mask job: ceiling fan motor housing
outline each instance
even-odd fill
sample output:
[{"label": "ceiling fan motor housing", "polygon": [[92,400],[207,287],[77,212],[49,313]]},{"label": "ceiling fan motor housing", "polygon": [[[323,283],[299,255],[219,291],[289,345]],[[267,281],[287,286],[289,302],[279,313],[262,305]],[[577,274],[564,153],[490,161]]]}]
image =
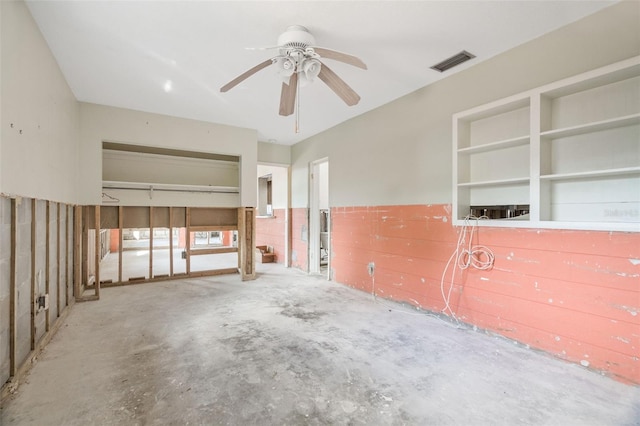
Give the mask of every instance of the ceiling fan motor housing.
[{"label": "ceiling fan motor housing", "polygon": [[282,48],[298,48],[303,50],[310,46],[315,46],[315,39],[305,26],[295,25],[288,27],[285,32],[278,37],[278,45]]}]

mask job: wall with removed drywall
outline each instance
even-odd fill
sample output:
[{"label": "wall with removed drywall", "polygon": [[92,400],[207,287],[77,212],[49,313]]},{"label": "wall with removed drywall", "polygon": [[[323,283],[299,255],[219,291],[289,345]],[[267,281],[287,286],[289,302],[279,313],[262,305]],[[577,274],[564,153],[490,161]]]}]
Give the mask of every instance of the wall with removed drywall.
[{"label": "wall with removed drywall", "polygon": [[[20,1],[2,1],[0,5],[0,132],[0,193],[7,196],[0,196],[0,383],[4,384],[29,357],[55,324],[67,305],[71,280],[72,245],[66,244],[72,231],[67,224],[67,203],[77,203],[79,151],[79,106],[24,2]],[[49,310],[34,311],[34,296],[49,294]],[[62,213],[58,214],[58,206],[62,206]]]},{"label": "wall with removed drywall", "polygon": [[[307,271],[306,249],[309,162],[328,157],[332,169],[328,192],[332,218],[332,275],[336,281],[386,297],[438,312],[444,307],[441,285],[446,295],[451,281],[442,278],[447,262],[455,248],[460,229],[451,226],[452,178],[452,114],[640,54],[640,3],[624,1],[476,65],[292,146],[292,244],[294,264]],[[496,253],[495,267],[490,271],[467,271],[454,277],[450,302],[453,313],[464,321],[626,381],[640,383],[640,333],[640,287],[640,233],[481,228],[475,241],[488,246]]]},{"label": "wall with removed drywall", "polygon": [[79,146],[79,107],[56,62],[23,1],[1,1],[0,5],[1,13],[0,38],[0,74],[1,78],[0,119],[0,193],[72,203],[77,201]]},{"label": "wall with removed drywall", "polygon": [[[19,197],[12,199],[0,195],[0,384],[4,384],[11,376],[16,376],[23,365],[27,365],[37,349],[51,337],[52,331],[60,325],[60,317],[66,314],[67,308],[74,299],[73,290],[73,224],[72,205]],[[46,297],[47,301],[44,306],[38,306],[34,303],[40,297]]]}]

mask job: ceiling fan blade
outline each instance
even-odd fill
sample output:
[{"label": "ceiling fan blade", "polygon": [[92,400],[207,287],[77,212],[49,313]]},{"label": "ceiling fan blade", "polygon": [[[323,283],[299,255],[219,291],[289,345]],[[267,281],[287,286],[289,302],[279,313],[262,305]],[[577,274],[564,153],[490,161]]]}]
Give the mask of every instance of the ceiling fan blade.
[{"label": "ceiling fan blade", "polygon": [[347,105],[352,106],[357,104],[361,98],[352,88],[323,63],[322,62],[320,72],[318,77],[342,99]]},{"label": "ceiling fan blade", "polygon": [[358,67],[362,69],[367,69],[367,65],[360,59],[352,55],[337,51],[325,48],[318,47],[314,47],[313,50],[323,58],[333,59],[354,66]]},{"label": "ceiling fan blade", "polygon": [[264,46],[260,47],[245,47],[245,50],[258,51],[272,50],[275,49],[283,47],[281,46]]},{"label": "ceiling fan blade", "polygon": [[255,66],[234,79],[225,85],[221,87],[220,92],[226,92],[257,72],[265,68],[273,63],[273,59],[269,59]]},{"label": "ceiling fan blade", "polygon": [[295,73],[290,76],[289,84],[282,83],[282,87],[280,105],[279,114],[283,116],[288,116],[293,114],[295,107],[295,103],[297,87],[298,75],[299,74]]}]

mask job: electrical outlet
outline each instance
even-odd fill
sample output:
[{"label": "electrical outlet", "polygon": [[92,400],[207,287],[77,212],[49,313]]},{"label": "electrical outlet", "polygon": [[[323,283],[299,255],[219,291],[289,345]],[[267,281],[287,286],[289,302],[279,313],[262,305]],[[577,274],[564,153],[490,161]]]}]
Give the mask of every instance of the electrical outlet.
[{"label": "electrical outlet", "polygon": [[373,276],[375,271],[375,264],[374,262],[370,262],[368,265],[368,274],[371,276]]},{"label": "electrical outlet", "polygon": [[35,311],[38,312],[49,309],[49,295],[47,294],[43,294],[45,295],[40,295],[35,297],[34,303]]}]

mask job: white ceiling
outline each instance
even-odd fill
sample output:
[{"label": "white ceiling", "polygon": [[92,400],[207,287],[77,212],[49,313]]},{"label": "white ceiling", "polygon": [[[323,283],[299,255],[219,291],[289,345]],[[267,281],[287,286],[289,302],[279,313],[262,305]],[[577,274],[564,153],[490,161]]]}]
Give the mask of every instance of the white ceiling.
[{"label": "white ceiling", "polygon": [[[260,140],[290,145],[541,35],[610,5],[611,1],[295,1],[70,1],[49,0],[26,2],[59,64],[75,96],[82,101],[256,129]],[[300,90],[300,133],[294,132],[295,116],[285,117],[278,116],[281,83],[274,66],[264,69],[226,93],[220,93],[219,88],[243,72],[274,55],[273,51],[245,50],[246,47],[273,46],[286,27],[297,24],[307,27],[315,36],[317,45],[359,56],[368,66],[367,71],[328,59],[324,61],[362,97],[360,104],[349,108],[320,80]],[[443,74],[430,70],[431,66],[463,50],[476,54],[477,58]],[[171,81],[172,91],[163,90],[167,81]]]}]

